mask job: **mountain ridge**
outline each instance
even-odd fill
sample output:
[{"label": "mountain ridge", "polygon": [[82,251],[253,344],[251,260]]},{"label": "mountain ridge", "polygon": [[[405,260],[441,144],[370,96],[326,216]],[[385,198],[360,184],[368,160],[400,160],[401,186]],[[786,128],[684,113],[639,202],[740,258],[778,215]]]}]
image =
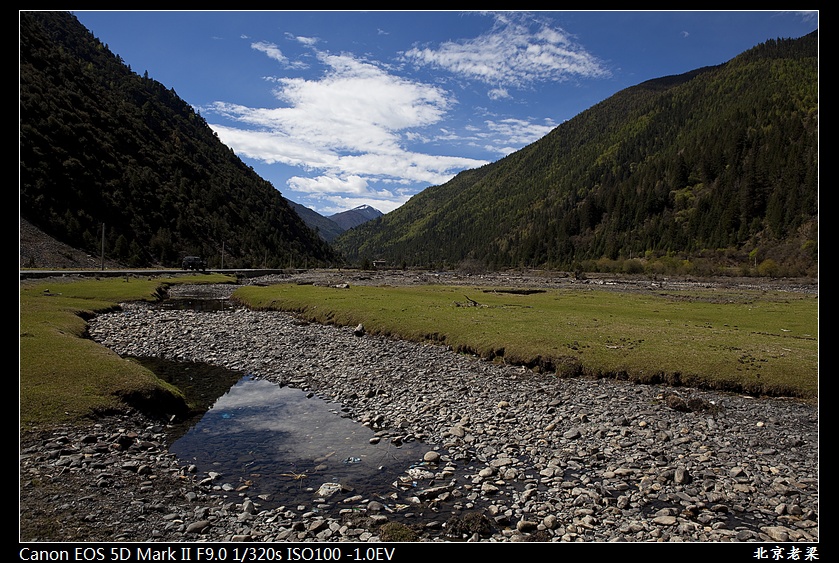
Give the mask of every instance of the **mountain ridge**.
[{"label": "mountain ridge", "polygon": [[204,255],[212,267],[286,267],[296,265],[331,265],[339,260],[332,248],[303,223],[279,192],[220,141],[204,119],[172,90],[145,75],[138,75],[94,36],[69,11],[21,11],[20,16],[20,217],[60,242],[98,256],[103,248],[109,259],[128,266],[179,266],[184,255]]},{"label": "mountain ridge", "polygon": [[409,266],[457,267],[467,264],[492,270],[517,267],[580,270],[641,269],[650,273],[728,273],[768,275],[815,275],[818,264],[818,36],[815,32],[798,39],[770,40],[722,64],[646,81],[617,93],[567,121],[537,141],[493,163],[460,173],[443,185],[430,186],[381,219],[340,235],[332,244],[350,260],[380,259]]},{"label": "mountain ridge", "polygon": [[328,216],[329,219],[334,222],[344,231],[354,228],[367,222],[382,216],[382,212],[368,205],[362,205],[351,209]]},{"label": "mountain ridge", "polygon": [[322,215],[308,207],[290,200],[287,201],[308,227],[316,231],[321,238],[329,243],[342,233],[383,215],[382,212],[368,205],[362,205],[352,209],[326,216]]}]

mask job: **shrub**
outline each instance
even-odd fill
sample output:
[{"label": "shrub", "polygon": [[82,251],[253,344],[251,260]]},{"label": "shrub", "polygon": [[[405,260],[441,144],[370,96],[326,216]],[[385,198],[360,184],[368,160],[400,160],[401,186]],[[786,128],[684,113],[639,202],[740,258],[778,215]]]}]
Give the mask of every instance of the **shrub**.
[{"label": "shrub", "polygon": [[772,259],[765,259],[758,267],[758,271],[759,275],[766,277],[776,277],[778,274],[779,268],[777,263]]}]

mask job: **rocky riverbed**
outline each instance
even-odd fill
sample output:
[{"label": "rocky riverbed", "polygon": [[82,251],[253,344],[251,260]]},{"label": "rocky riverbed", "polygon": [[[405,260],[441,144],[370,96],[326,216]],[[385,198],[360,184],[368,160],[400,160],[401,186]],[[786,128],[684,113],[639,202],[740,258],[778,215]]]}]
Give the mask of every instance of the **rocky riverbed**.
[{"label": "rocky riverbed", "polygon": [[[252,311],[234,306],[210,313],[125,303],[122,311],[101,315],[90,321],[90,337],[122,355],[216,364],[282,385],[299,388],[341,405],[341,415],[371,428],[374,440],[418,444],[422,453],[399,479],[382,482],[379,494],[364,496],[347,486],[325,495],[313,482],[310,502],[270,507],[242,482],[231,482],[207,468],[195,467],[169,453],[172,425],[134,415],[105,416],[89,426],[21,436],[21,541],[30,541],[498,541],[569,541],[818,542],[818,409],[814,405],[786,399],[768,399],[603,380],[565,379],[457,354],[441,346],[411,343],[367,335],[355,328],[306,324],[285,313]],[[225,298],[226,288],[185,287],[180,295]]]}]

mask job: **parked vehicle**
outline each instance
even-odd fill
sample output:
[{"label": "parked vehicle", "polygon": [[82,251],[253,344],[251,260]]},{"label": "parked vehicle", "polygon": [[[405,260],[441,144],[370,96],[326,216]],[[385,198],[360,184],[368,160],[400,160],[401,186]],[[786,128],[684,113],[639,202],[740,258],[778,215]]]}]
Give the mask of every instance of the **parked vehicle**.
[{"label": "parked vehicle", "polygon": [[206,261],[202,258],[197,256],[187,256],[183,259],[182,266],[183,270],[206,271],[207,265]]}]

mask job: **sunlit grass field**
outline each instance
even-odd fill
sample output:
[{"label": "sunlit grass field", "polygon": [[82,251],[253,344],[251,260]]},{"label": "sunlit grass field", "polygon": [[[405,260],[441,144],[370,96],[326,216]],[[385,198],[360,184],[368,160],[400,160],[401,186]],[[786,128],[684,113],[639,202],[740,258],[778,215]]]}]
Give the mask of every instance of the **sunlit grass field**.
[{"label": "sunlit grass field", "polygon": [[111,310],[123,301],[145,300],[154,301],[158,299],[158,289],[167,284],[201,281],[231,282],[228,276],[206,275],[167,279],[125,278],[89,279],[67,282],[47,281],[20,285],[19,414],[21,425],[65,423],[124,408],[126,402],[158,401],[162,407],[168,402],[183,400],[181,393],[135,362],[125,360],[106,348],[85,337],[87,319],[97,313]]},{"label": "sunlit grass field", "polygon": [[242,287],[233,296],[252,307],[290,311],[312,321],[352,326],[362,323],[368,333],[446,344],[454,350],[490,359],[557,372],[560,376],[580,375],[699,386],[761,394],[817,397],[818,390],[818,302],[816,296],[783,292],[702,290],[670,292],[626,293],[604,290],[552,290],[529,292],[461,286],[355,286],[348,288],[288,284],[265,287]]}]

